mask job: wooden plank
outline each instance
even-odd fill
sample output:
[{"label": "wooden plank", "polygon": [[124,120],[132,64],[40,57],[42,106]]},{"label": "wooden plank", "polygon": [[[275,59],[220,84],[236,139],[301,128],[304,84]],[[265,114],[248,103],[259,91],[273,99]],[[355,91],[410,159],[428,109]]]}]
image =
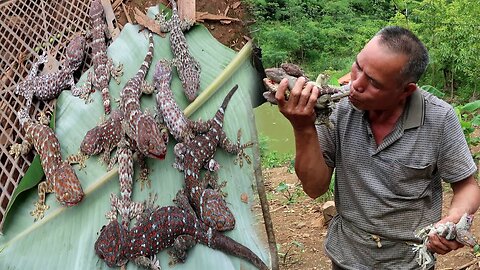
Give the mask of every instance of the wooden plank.
[{"label": "wooden plank", "polygon": [[186,18],[190,20],[191,21],[195,22],[196,16],[195,18],[196,12],[196,5],[195,0],[178,0],[178,3],[177,3],[179,15],[182,20]]},{"label": "wooden plank", "polygon": [[113,41],[117,38],[120,32],[120,30],[118,27],[118,25],[110,0],[101,0],[102,5],[104,9],[107,25],[110,34]]}]

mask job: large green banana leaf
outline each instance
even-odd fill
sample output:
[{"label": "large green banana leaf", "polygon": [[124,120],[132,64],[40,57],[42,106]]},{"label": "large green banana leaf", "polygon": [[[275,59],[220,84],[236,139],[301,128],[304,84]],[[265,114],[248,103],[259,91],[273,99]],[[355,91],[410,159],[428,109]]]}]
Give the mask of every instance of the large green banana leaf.
[{"label": "large green banana leaf", "polygon": [[[44,218],[35,223],[29,213],[38,197],[36,188],[20,194],[10,212],[0,239],[0,269],[107,269],[107,265],[95,255],[93,246],[100,230],[107,222],[104,214],[110,210],[109,197],[111,193],[119,193],[117,168],[107,172],[106,166],[100,163],[98,157],[92,157],[86,163],[87,167],[81,170],[75,168],[86,194],[85,198],[79,205],[67,208],[59,205],[53,194],[46,195],[49,208]],[[225,234],[249,248],[269,266],[272,260],[268,247],[266,234],[257,194],[255,172],[258,168],[258,158],[252,158],[254,164],[246,164],[241,168],[233,163],[235,157],[219,149],[215,158],[221,165],[218,175],[220,181],[228,181],[224,190],[228,195],[226,199],[237,220],[235,229]],[[226,111],[224,129],[231,140],[236,140],[237,130],[243,129],[242,142],[257,141],[251,102],[251,97],[259,87],[257,76],[249,61],[245,61],[232,76],[219,86],[219,90],[207,102],[190,116],[195,119],[209,119],[214,115],[226,94],[236,83],[239,87]],[[66,91],[58,99],[56,117],[56,133],[60,141],[63,157],[77,153],[80,143],[87,131],[99,123],[103,115],[102,101],[99,91],[93,94],[93,102],[86,104]],[[196,26],[186,34],[192,55],[201,63],[201,90],[206,88],[220,75],[237,53],[217,42],[203,26]],[[118,99],[120,91],[128,79],[136,73],[147,51],[148,39],[145,32],[139,32],[140,27],[129,24],[125,26],[120,35],[107,51],[116,64],[124,64],[124,74],[119,86],[111,79],[110,88],[112,98]],[[147,163],[151,169],[151,187],[141,190],[138,182],[134,184],[133,199],[137,201],[147,200],[149,193],[158,193],[158,205],[173,205],[172,200],[177,192],[183,185],[183,174],[172,167],[174,139],[170,139],[166,160],[147,159]],[[197,244],[189,253],[186,263],[174,266],[176,270],[189,269],[256,269],[253,265],[243,260]],[[168,33],[165,38],[155,35],[154,61],[147,75],[147,81],[151,83],[155,63],[162,58],[172,59]],[[188,104],[178,78],[174,73],[172,88],[181,107],[186,108]],[[144,109],[154,113],[155,105],[153,97],[143,96],[141,102]],[[170,269],[168,253],[163,251],[157,256],[163,269]],[[247,154],[252,157],[257,149],[247,149]],[[82,85],[87,76],[85,72],[77,85]],[[136,265],[129,263],[127,269],[137,269]]]}]

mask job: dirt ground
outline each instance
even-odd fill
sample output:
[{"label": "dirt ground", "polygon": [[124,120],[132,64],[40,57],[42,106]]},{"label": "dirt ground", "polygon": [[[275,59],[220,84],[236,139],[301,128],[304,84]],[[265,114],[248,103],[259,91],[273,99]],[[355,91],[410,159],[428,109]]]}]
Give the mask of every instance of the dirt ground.
[{"label": "dirt ground", "polygon": [[[245,5],[239,0],[210,1],[206,0],[196,0],[195,3],[197,12],[207,12],[216,15],[221,15],[241,20],[239,21],[234,21],[224,20],[220,21],[216,20],[208,20],[203,23],[213,36],[223,44],[237,51],[239,51],[248,40],[250,36],[247,26],[254,22],[250,16]],[[148,7],[156,5],[159,3],[167,4],[169,0],[128,0],[123,2],[125,6],[125,9],[119,8],[115,11],[119,25],[125,25],[128,21],[125,11],[129,14],[129,18],[134,21],[134,7],[138,8],[142,11],[145,11]]]},{"label": "dirt ground", "polygon": [[[326,228],[322,212],[322,202],[317,201],[310,198],[302,191],[298,178],[293,174],[289,173],[287,167],[281,167],[279,168],[267,169],[263,171],[270,207],[279,254],[280,270],[319,269],[331,269],[331,264],[323,249],[323,243],[326,233]],[[442,270],[453,269],[480,269],[480,260],[473,255],[472,249],[465,247],[461,249],[439,257],[436,269]],[[477,212],[472,230],[477,239],[480,239],[480,213]],[[448,209],[452,195],[452,191],[445,191],[444,210]],[[280,182],[286,183],[289,191],[280,191],[279,187],[285,186]],[[464,266],[477,262],[469,268]]]},{"label": "dirt ground", "polygon": [[[286,167],[264,170],[265,184],[267,188],[267,197],[269,202],[279,254],[280,270],[313,269],[330,269],[330,261],[325,255],[323,249],[323,241],[326,234],[326,229],[322,215],[322,203],[311,199],[303,193],[299,182],[295,175],[288,172]],[[207,0],[196,0],[196,10],[218,15],[224,15],[235,18],[239,18],[241,22],[230,22],[210,21],[203,23],[216,39],[225,45],[237,51],[246,43],[250,36],[248,28],[255,21],[249,16],[246,5],[238,0],[213,1]],[[464,248],[444,256],[439,256],[436,268],[441,270],[454,269],[480,269],[480,264],[471,249]],[[163,1],[143,0],[132,0],[123,2],[133,19],[133,8],[137,7],[143,11],[148,7]],[[480,213],[476,214],[473,231],[476,237],[480,240]],[[127,20],[124,12],[117,11],[117,18],[120,24],[125,24]],[[444,210],[449,205],[452,195],[451,191],[446,191]],[[279,185],[284,187],[284,191],[278,191]],[[473,265],[468,265],[476,260],[478,261]]]}]

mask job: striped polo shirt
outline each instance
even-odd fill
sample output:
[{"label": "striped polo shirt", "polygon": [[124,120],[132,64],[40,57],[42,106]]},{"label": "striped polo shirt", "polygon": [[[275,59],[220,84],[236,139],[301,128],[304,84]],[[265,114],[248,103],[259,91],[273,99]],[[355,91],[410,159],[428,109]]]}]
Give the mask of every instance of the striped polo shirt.
[{"label": "striped polo shirt", "polygon": [[[451,105],[418,88],[409,98],[404,111],[392,132],[386,136],[380,146],[376,143],[365,112],[354,109],[347,99],[342,100],[332,114],[330,118],[335,128],[330,129],[323,125],[317,127],[318,136],[327,165],[335,168],[335,201],[338,214],[330,222],[325,247],[328,256],[338,265],[347,269],[419,269],[412,247],[408,242],[420,242],[414,235],[415,231],[440,220],[442,207],[442,180],[449,183],[460,181],[475,173],[476,167],[470,152],[458,119]],[[373,235],[380,237],[380,249]]]}]

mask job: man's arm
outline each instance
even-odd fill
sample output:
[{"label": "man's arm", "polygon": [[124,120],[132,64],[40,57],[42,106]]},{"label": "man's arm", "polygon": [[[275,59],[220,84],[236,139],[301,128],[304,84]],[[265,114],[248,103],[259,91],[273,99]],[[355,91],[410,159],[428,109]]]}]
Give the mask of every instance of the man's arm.
[{"label": "man's arm", "polygon": [[480,188],[473,175],[464,180],[451,184],[452,189],[454,194],[452,200],[451,205],[449,209],[448,215],[458,221],[464,213],[473,214],[477,211],[480,205]]},{"label": "man's arm", "polygon": [[[447,223],[448,221],[457,223],[464,213],[473,214],[477,211],[480,205],[480,189],[473,175],[472,175],[465,179],[451,184],[452,189],[454,194],[452,200],[448,213],[448,215],[443,218],[437,224]],[[433,251],[439,254],[445,254],[452,251],[464,246],[456,241],[449,241],[444,238],[437,235],[430,236],[428,248]]]},{"label": "man's arm", "polygon": [[316,129],[314,127],[311,129],[307,129],[299,131],[294,131],[296,148],[295,165],[295,172],[302,183],[303,189],[311,198],[316,198],[328,191],[333,171],[333,168],[327,166],[323,156],[319,141],[318,141]]},{"label": "man's arm", "polygon": [[302,184],[304,190],[310,197],[315,198],[323,194],[328,190],[333,170],[333,168],[328,167],[324,159],[314,123],[315,119],[314,106],[317,100],[319,92],[318,88],[310,84],[305,85],[305,78],[300,76],[291,92],[288,100],[285,100],[285,92],[287,88],[288,81],[284,78],[279,85],[275,97],[277,99],[279,110],[290,122],[294,131],[296,151],[295,166],[296,173]]}]

